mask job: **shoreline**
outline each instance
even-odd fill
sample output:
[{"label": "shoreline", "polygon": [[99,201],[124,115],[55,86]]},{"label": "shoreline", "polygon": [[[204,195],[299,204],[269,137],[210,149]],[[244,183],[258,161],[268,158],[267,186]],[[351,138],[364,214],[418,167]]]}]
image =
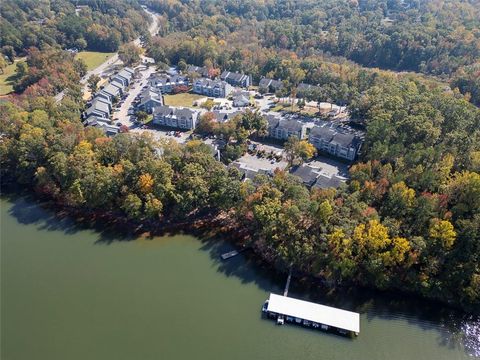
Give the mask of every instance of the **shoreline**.
[{"label": "shoreline", "polygon": [[[110,211],[81,209],[64,205],[42,196],[34,191],[25,188],[17,189],[8,189],[3,185],[0,190],[0,196],[8,201],[13,202],[21,197],[34,202],[41,208],[52,213],[59,220],[68,219],[78,226],[97,231],[106,232],[110,235],[121,238],[116,241],[132,241],[139,238],[149,238],[182,234],[198,237],[201,241],[217,237],[237,248],[245,246],[252,237],[246,230],[243,234],[238,234],[241,230],[231,224],[235,223],[224,213],[213,214],[209,213],[185,219],[181,221],[144,221],[127,219],[123,214]],[[350,288],[357,290],[366,290],[376,294],[407,297],[411,300],[424,302],[434,306],[438,305],[467,315],[480,316],[480,308],[477,313],[471,308],[466,308],[451,301],[425,296],[416,292],[398,288],[384,289],[379,289],[352,282],[333,283],[314,275],[294,270],[293,275],[300,287],[309,288],[320,288],[335,291]],[[257,264],[273,272],[275,276],[286,276],[289,270],[263,256],[259,248],[252,243],[251,247],[252,251],[250,255]]]}]

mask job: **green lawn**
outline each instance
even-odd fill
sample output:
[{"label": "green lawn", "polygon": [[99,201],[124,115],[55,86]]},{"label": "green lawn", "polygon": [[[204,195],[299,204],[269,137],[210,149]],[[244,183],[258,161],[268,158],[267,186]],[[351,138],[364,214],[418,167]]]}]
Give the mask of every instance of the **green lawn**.
[{"label": "green lawn", "polygon": [[0,74],[0,95],[4,95],[8,94],[13,91],[12,82],[15,78],[16,64],[18,61],[22,61],[25,59],[21,58],[23,59],[17,59],[14,63],[7,66],[4,70],[3,74]]},{"label": "green lawn", "polygon": [[172,106],[188,107],[192,107],[194,102],[195,101],[202,98],[205,98],[205,96],[191,93],[178,93],[180,94],[170,95],[164,95],[164,99],[165,105]]},{"label": "green lawn", "polygon": [[77,59],[82,59],[85,63],[87,65],[87,69],[90,70],[94,69],[113,56],[115,53],[94,52],[92,51],[80,51],[76,56]]}]

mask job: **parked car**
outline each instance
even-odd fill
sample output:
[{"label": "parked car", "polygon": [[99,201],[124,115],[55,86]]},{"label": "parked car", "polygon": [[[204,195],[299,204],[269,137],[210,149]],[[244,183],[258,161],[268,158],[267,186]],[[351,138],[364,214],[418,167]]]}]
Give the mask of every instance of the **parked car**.
[{"label": "parked car", "polygon": [[118,127],[122,126],[122,123],[121,122],[117,122],[116,125],[116,126],[120,126]]}]

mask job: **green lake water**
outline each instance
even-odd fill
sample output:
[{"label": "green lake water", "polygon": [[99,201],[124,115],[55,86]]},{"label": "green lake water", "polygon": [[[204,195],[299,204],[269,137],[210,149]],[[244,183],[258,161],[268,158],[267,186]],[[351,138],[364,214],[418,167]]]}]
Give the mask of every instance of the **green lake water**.
[{"label": "green lake water", "polygon": [[403,295],[389,295],[360,291],[329,295],[315,289],[300,289],[293,284],[290,295],[361,312],[361,332],[359,338],[349,339],[291,325],[276,326],[273,321],[262,319],[260,309],[269,292],[281,292],[286,279],[261,268],[243,255],[225,262],[219,261],[219,254],[230,249],[229,245],[219,240],[202,241],[191,236],[178,235],[147,239],[128,239],[75,225],[71,220],[59,219],[30,200],[19,198],[1,201],[1,360],[81,360],[216,359],[289,359],[396,360],[415,359],[450,360],[480,357],[480,321],[437,304],[407,298]]}]

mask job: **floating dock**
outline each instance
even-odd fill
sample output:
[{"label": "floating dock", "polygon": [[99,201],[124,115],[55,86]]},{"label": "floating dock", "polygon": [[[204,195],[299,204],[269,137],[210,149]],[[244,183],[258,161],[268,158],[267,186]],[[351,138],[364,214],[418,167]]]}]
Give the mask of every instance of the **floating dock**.
[{"label": "floating dock", "polygon": [[236,256],[245,251],[250,249],[252,248],[248,246],[238,250],[234,250],[220,255],[220,256],[222,260],[226,260]]},{"label": "floating dock", "polygon": [[285,320],[287,322],[295,323],[314,328],[318,328],[324,330],[335,330],[344,335],[351,334],[358,335],[360,331],[360,315],[357,313],[323,305],[271,293],[268,299],[263,306],[262,311],[271,317],[276,318],[278,324],[283,324]]},{"label": "floating dock", "polygon": [[221,255],[222,260],[226,260],[235,256],[239,254],[239,251],[235,250],[228,252]]}]

